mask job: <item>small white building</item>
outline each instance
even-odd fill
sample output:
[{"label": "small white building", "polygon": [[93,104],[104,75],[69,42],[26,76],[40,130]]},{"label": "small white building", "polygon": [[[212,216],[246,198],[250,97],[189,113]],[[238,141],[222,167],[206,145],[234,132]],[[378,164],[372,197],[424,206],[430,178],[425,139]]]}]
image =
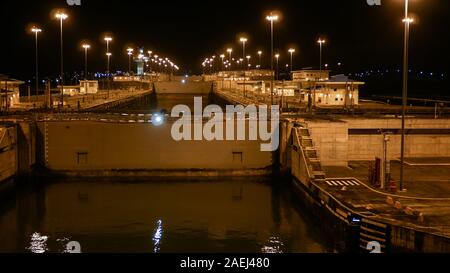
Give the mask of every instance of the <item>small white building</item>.
[{"label": "small white building", "polygon": [[80,81],[80,94],[94,94],[98,93],[98,89],[99,85],[98,81],[94,80],[86,80],[84,81]]},{"label": "small white building", "polygon": [[354,106],[359,104],[359,90],[361,86],[365,84],[364,82],[354,81],[343,75],[339,75],[328,78],[328,80],[318,81],[308,85],[301,89],[301,97],[302,101],[309,102],[310,96],[314,105],[321,106]]},{"label": "small white building", "polygon": [[[80,81],[80,85],[75,85],[69,86],[71,85],[64,86],[63,90],[63,94],[69,96],[73,96],[90,94],[94,94],[98,93],[98,85],[99,87],[98,81],[92,80],[83,80],[85,81]],[[58,89],[61,89],[61,86],[58,86]]]},{"label": "small white building", "polygon": [[18,80],[12,79],[4,75],[0,75],[0,108],[8,108],[13,107],[18,104],[20,103],[20,91],[19,89],[20,85],[24,84],[24,82]]}]

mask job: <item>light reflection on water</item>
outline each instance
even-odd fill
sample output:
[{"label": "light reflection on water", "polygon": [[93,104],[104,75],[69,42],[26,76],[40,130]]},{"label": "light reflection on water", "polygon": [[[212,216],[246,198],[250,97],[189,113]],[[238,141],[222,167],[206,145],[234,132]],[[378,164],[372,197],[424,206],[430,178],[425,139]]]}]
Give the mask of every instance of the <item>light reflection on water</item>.
[{"label": "light reflection on water", "polygon": [[157,227],[155,233],[153,237],[154,247],[154,253],[156,253],[160,252],[160,245],[162,237],[163,230],[162,229],[162,220],[158,220],[157,225]]},{"label": "light reflection on water", "polygon": [[39,253],[37,254],[44,253],[48,250],[47,245],[48,236],[43,236],[39,233],[36,232],[31,235],[30,244],[28,250],[33,253]]},{"label": "light reflection on water", "polygon": [[[204,252],[221,253],[305,253],[334,252],[333,244],[315,226],[308,216],[295,209],[289,189],[274,189],[270,184],[254,181],[234,181],[197,182],[156,182],[132,183],[120,181],[108,182],[85,181],[75,182],[52,183],[42,187],[21,189],[9,205],[0,206],[0,252],[67,252],[66,245],[71,241],[79,242],[84,253],[96,252],[121,253],[125,252],[150,253],[172,253],[177,252],[200,253]],[[241,198],[235,199],[236,189],[241,193]]]}]

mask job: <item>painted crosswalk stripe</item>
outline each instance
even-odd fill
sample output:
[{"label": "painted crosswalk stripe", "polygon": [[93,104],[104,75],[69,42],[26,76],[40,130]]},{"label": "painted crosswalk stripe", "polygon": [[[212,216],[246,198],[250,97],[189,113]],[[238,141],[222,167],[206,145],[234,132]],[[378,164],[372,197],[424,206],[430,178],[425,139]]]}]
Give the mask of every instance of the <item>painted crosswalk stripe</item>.
[{"label": "painted crosswalk stripe", "polygon": [[346,181],[342,181],[342,182],[345,186],[349,186],[349,185]]},{"label": "painted crosswalk stripe", "polygon": [[333,184],[328,181],[325,182],[329,185],[327,186],[333,186],[331,185]]}]

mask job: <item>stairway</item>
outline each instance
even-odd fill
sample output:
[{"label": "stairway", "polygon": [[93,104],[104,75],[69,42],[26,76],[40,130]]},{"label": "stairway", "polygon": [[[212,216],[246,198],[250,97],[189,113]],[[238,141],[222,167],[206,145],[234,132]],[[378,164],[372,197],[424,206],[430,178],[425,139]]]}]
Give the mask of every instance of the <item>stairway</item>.
[{"label": "stairway", "polygon": [[297,128],[299,137],[301,138],[299,141],[305,154],[306,160],[307,160],[307,164],[313,176],[314,180],[321,181],[325,181],[326,175],[322,168],[318,154],[318,153],[315,147],[309,130],[306,126],[306,124],[301,124],[301,127]]}]

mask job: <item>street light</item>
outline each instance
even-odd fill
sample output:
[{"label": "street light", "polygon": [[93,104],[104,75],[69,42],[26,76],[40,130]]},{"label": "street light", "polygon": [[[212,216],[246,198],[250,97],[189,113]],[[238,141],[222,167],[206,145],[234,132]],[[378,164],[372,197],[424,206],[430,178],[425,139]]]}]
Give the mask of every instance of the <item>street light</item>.
[{"label": "street light", "polygon": [[110,93],[110,84],[109,80],[110,74],[110,59],[112,55],[109,51],[109,44],[113,39],[110,37],[108,36],[104,38],[104,41],[106,41],[106,47],[107,65],[106,73],[107,79],[108,97],[109,99]]},{"label": "street light", "polygon": [[221,66],[223,70],[224,62],[225,55],[223,54],[220,55],[222,65]]},{"label": "street light", "polygon": [[108,53],[110,52],[106,53],[106,55],[108,59],[109,60],[112,55],[112,53]]},{"label": "street light", "polygon": [[68,15],[62,12],[57,12],[55,16],[60,22],[60,51],[61,57],[60,55],[61,67],[61,106],[63,107],[64,83],[64,69],[63,50],[63,21],[67,19],[68,17]]},{"label": "street light", "polygon": [[128,72],[129,70],[129,75],[131,75],[131,58],[133,54],[134,49],[130,48],[128,48],[127,50],[128,54],[127,52],[129,59],[129,68]]},{"label": "street light", "polygon": [[409,45],[410,25],[415,21],[409,17],[409,0],[405,0],[405,16],[403,20],[405,25],[404,38],[404,45],[403,68],[403,79],[402,114],[402,119],[401,142],[401,154],[400,179],[400,183],[399,187],[400,191],[404,191],[404,172],[405,150],[405,125],[407,101],[408,91],[408,83],[409,61]]},{"label": "street light", "polygon": [[[320,38],[317,42],[319,43],[320,49],[320,61],[319,63],[320,67],[319,69],[321,73],[322,70],[322,55],[323,43],[324,45],[326,41],[325,40]],[[321,78],[321,75],[320,76]]]},{"label": "street light", "polygon": [[251,56],[249,55],[246,56],[247,62],[247,67],[250,62]]},{"label": "street light", "polygon": [[229,53],[230,69],[231,70],[232,56],[233,49],[229,48],[228,50],[227,48],[227,52]]},{"label": "street light", "polygon": [[276,60],[276,75],[277,73],[276,78],[278,81],[279,77],[279,60],[280,54],[276,54],[275,56]]},{"label": "street light", "polygon": [[[146,52],[149,54],[149,59],[153,58],[152,57],[153,51],[150,50]],[[152,68],[152,64],[150,61],[150,73],[152,73],[153,67]]]},{"label": "street light", "polygon": [[290,70],[292,71],[290,71],[292,75],[293,67],[293,55],[296,51],[296,50],[291,48],[291,49],[288,50],[288,51],[290,54],[290,62],[291,60],[290,65]]},{"label": "street light", "polygon": [[36,78],[36,96],[38,95],[39,83],[39,78],[38,80],[39,75],[38,70],[39,70],[38,53],[38,34],[43,30],[35,26],[30,30],[35,34],[35,60]]},{"label": "street light", "polygon": [[246,55],[245,54],[245,47],[246,43],[248,40],[248,39],[243,37],[243,38],[240,39],[240,43],[241,41],[243,45],[243,55],[242,55],[244,59]]},{"label": "street light", "polygon": [[[269,21],[270,21],[271,29],[271,59],[271,68],[272,74],[274,70],[273,65],[273,57],[274,39],[274,22],[278,21],[279,18],[278,15],[274,15],[271,13],[270,15],[265,18]],[[271,105],[273,105],[273,99],[274,81],[274,75],[272,75],[271,86]]]},{"label": "street light", "polygon": [[109,52],[110,54],[109,48],[109,44],[112,40],[112,38],[110,37],[105,37],[104,39],[106,42],[106,55],[108,56],[107,63],[107,74],[109,74],[110,66],[110,60],[109,58],[111,55],[112,54],[108,55]]},{"label": "street light", "polygon": [[83,44],[82,47],[84,48],[85,52],[85,80],[87,80],[88,70],[88,50],[89,50],[91,46],[88,44]]},{"label": "street light", "polygon": [[257,53],[259,57],[259,67],[261,70],[262,62],[262,54],[263,52],[262,51],[258,51]]}]

